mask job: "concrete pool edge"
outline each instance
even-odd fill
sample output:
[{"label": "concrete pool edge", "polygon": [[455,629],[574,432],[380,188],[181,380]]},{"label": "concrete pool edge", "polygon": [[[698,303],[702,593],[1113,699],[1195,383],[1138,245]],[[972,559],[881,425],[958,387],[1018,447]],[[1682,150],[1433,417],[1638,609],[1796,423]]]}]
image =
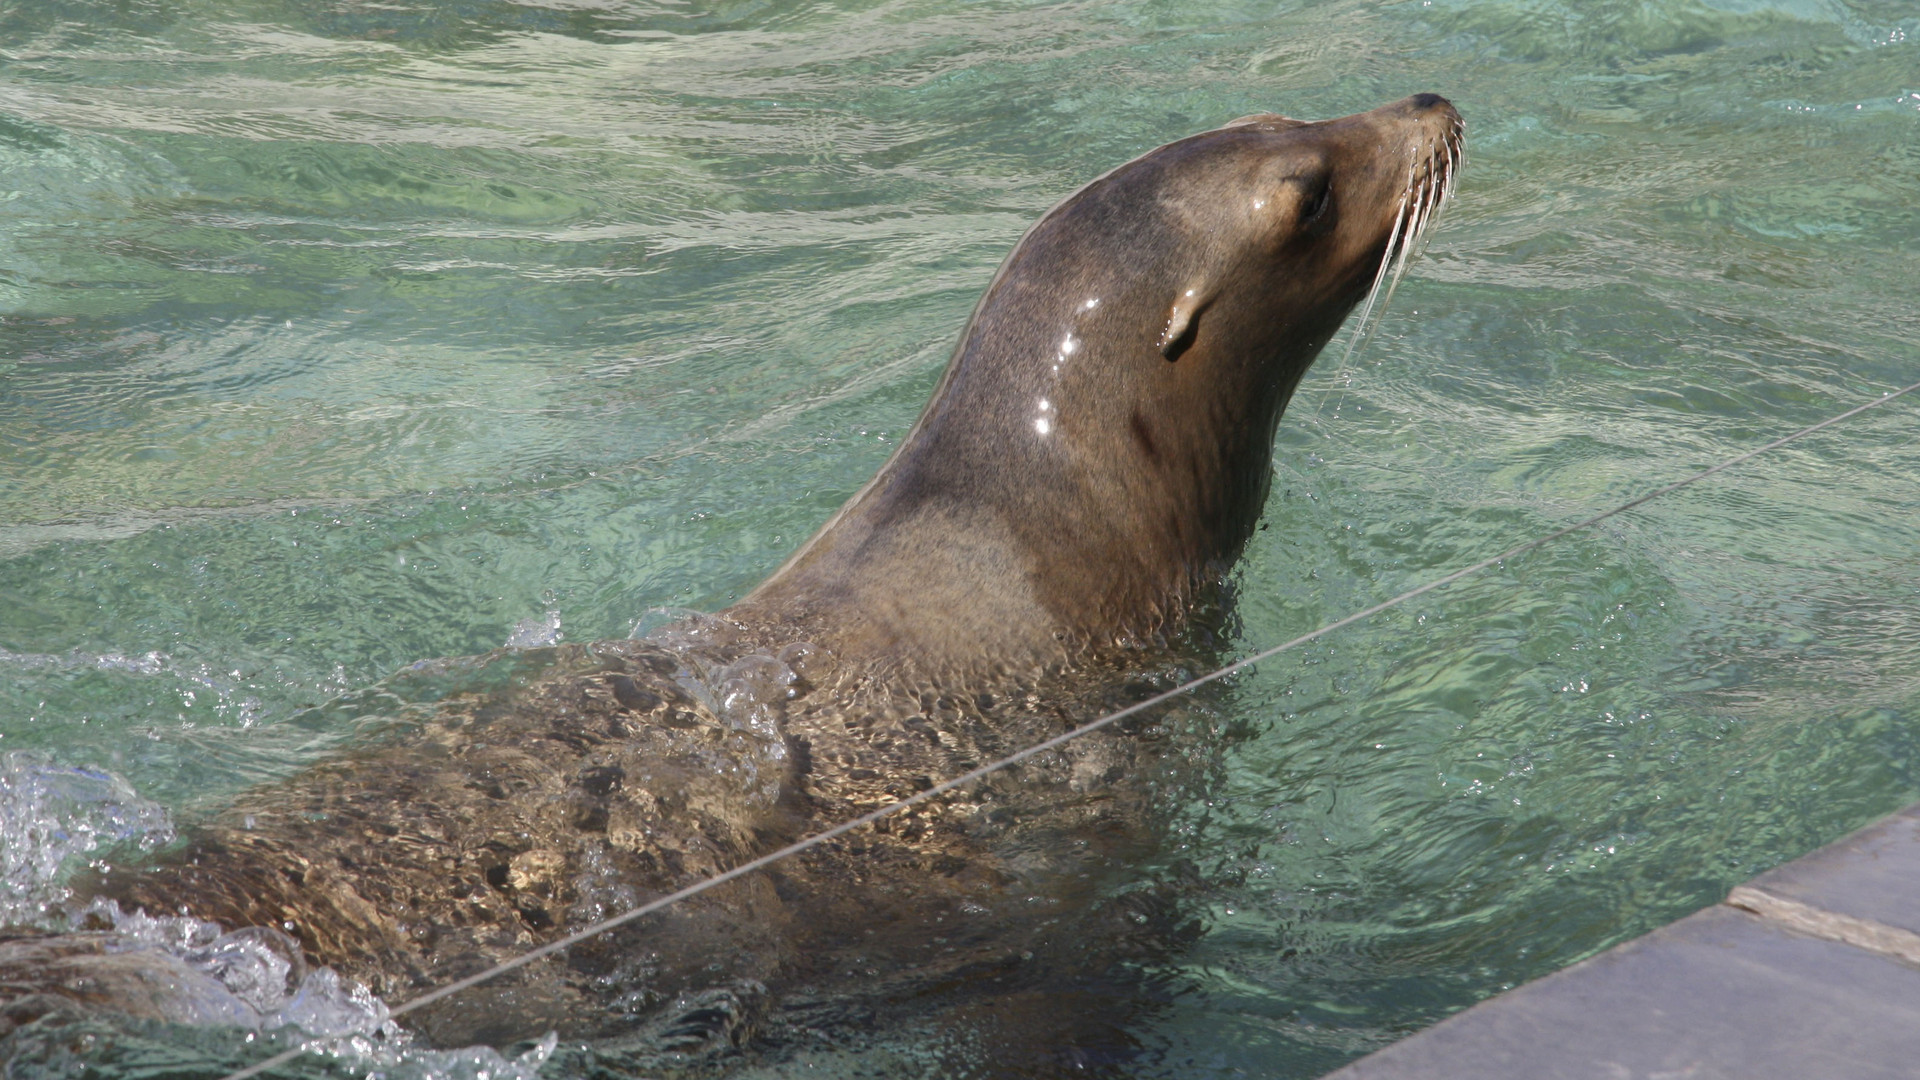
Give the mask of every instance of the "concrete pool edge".
[{"label": "concrete pool edge", "polygon": [[1484,1002],[1325,1076],[1324,1080],[1577,1080],[1704,1080],[1708,1078],[1909,1077],[1920,1075],[1920,803],[1915,804],[1733,889],[1725,901]]}]

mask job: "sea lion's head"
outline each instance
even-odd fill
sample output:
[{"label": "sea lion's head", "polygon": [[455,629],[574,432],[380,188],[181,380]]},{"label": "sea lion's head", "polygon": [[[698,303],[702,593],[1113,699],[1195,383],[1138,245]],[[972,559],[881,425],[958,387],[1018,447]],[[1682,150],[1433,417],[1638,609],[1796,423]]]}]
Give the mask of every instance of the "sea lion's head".
[{"label": "sea lion's head", "polygon": [[931,402],[888,466],[738,610],[759,617],[775,610],[841,650],[929,658],[941,669],[1045,659],[1084,645],[1139,635],[1175,617],[1195,585],[1219,573],[1238,553],[1265,502],[1273,428],[1299,378],[1355,306],[1398,272],[1451,188],[1460,162],[1462,121],[1448,101],[1426,93],[1369,112],[1317,123],[1259,114],[1158,148],[1111,171],[1071,195],[1027,231],[989,285]]}]

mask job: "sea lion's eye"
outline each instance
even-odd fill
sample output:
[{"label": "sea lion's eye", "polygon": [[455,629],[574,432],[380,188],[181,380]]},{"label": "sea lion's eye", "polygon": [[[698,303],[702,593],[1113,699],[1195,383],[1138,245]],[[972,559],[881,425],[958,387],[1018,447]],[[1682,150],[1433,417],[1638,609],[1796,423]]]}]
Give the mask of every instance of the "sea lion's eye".
[{"label": "sea lion's eye", "polygon": [[1304,203],[1300,219],[1303,226],[1316,223],[1327,211],[1331,203],[1331,183],[1323,180]]}]

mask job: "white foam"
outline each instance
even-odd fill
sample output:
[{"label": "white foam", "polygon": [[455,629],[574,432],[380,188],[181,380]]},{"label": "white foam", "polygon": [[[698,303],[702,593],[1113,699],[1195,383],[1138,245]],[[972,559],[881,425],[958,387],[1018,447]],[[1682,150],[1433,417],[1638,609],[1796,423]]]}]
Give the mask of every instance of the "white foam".
[{"label": "white foam", "polygon": [[0,925],[47,927],[70,892],[63,885],[62,868],[72,859],[93,855],[116,844],[131,843],[148,850],[172,840],[175,832],[165,808],[138,795],[127,781],[110,771],[61,765],[36,751],[12,751],[0,756]]},{"label": "white foam", "polygon": [[504,644],[508,648],[531,648],[551,646],[559,643],[563,638],[561,617],[558,609],[548,609],[542,618],[529,618],[518,621],[509,637]]},{"label": "white foam", "polygon": [[225,931],[217,924],[187,916],[154,916],[141,911],[125,913],[113,901],[97,900],[72,916],[76,922],[112,926],[109,950],[121,954],[147,952],[181,962],[193,977],[172,980],[174,1015],[202,1025],[251,1028],[265,1032],[292,1030],[308,1037],[307,1050],[350,1063],[356,1071],[370,1070],[421,1080],[532,1080],[558,1043],[555,1034],[513,1059],[485,1045],[439,1051],[416,1045],[414,1037],[390,1019],[388,1006],[360,983],[328,968],[307,971],[298,944],[279,930],[258,926]]},{"label": "white foam", "polygon": [[532,1080],[557,1045],[554,1035],[512,1059],[485,1045],[439,1051],[415,1045],[413,1036],[390,1020],[388,1006],[361,984],[327,968],[309,971],[297,942],[278,930],[259,926],[232,930],[189,916],[123,912],[114,901],[97,899],[83,906],[69,904],[63,871],[75,857],[97,856],[122,843],[150,850],[175,839],[166,809],[138,795],[127,781],[110,771],[61,765],[37,751],[13,751],[0,756],[0,926],[32,927],[55,932],[78,926],[107,928],[106,950],[133,959],[149,953],[170,979],[171,1015],[193,1025],[296,1032],[310,1041],[309,1050],[349,1063],[355,1071],[408,1080]]},{"label": "white foam", "polygon": [[12,652],[0,646],[0,665],[26,669],[71,669],[90,668],[144,675],[160,674],[172,670],[172,660],[166,654],[154,651],[130,657],[119,653],[91,654],[76,650],[64,655]]}]

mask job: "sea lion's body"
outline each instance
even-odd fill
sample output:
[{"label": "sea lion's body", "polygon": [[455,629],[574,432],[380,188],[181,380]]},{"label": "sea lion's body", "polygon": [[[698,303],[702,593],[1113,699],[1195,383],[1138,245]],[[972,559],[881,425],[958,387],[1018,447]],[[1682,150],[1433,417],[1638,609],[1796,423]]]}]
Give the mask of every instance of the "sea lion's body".
[{"label": "sea lion's body", "polygon": [[[291,933],[309,963],[327,965],[401,1000],[1054,734],[1125,698],[1125,681],[1177,662],[1166,642],[1195,594],[1232,562],[1262,509],[1274,426],[1301,374],[1448,187],[1458,156],[1459,116],[1441,99],[1425,94],[1370,113],[1314,125],[1263,115],[1160,148],[1081,189],[1028,232],[986,292],[931,404],[889,464],[765,584],[702,631],[670,640],[605,642],[431,665],[389,681],[403,720],[308,773],[250,793],[160,862],[85,885],[121,905]],[[504,1041],[557,1027],[570,1037],[617,1037],[677,998],[865,982],[870,990],[917,971],[920,986],[1011,969],[1056,945],[1097,963],[1100,874],[1153,847],[1153,797],[1167,768],[1152,738],[1134,730],[1095,735],[982,789],[954,794],[572,950],[415,1018],[436,1042]],[[61,997],[164,1016],[84,934],[0,944],[0,997],[42,1002]],[[89,994],[31,987],[37,970],[85,974]],[[455,685],[452,696],[401,707],[406,685]]]},{"label": "sea lion's body", "polygon": [[[320,766],[248,795],[191,834],[189,853],[90,884],[125,908],[172,913],[189,897],[193,916],[229,926],[272,926],[293,937],[303,954],[397,1002],[480,969],[1057,732],[1104,702],[1068,699],[1054,680],[976,688],[963,698],[935,691],[900,695],[891,684],[846,685],[830,659],[787,657],[825,686],[745,641],[712,644],[617,641],[498,653],[405,673],[384,685],[382,713],[416,713]],[[763,987],[845,979],[849,957],[887,969],[863,978],[866,993],[1000,963],[1047,946],[1041,927],[1147,841],[1146,782],[1188,767],[1155,761],[1156,731],[1092,738],[987,788],[936,801],[873,832],[843,839],[571,950],[568,955],[475,989],[413,1021],[438,1044],[506,1043],[556,1029],[569,1039],[617,1037],[677,1000],[698,1002],[708,990],[761,997]],[[458,695],[406,708],[421,683],[462,687]],[[1073,854],[1041,861],[1008,853],[1035,845]],[[729,1005],[758,1012],[761,1000]]]}]

